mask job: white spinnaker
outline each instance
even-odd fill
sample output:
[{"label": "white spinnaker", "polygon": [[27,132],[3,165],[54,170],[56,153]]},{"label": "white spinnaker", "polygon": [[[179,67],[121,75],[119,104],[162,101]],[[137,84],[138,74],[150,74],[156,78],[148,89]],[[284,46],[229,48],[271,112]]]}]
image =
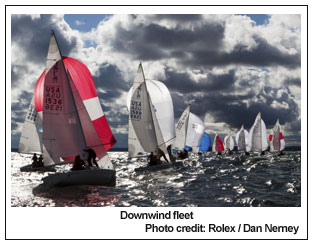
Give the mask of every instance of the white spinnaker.
[{"label": "white spinnaker", "polygon": [[[164,143],[165,143],[166,147],[170,145],[174,142],[175,135],[174,120],[174,115],[172,99],[169,91],[166,86],[162,83],[158,81],[152,80],[146,80],[147,88],[152,104],[152,108],[156,116]],[[158,145],[160,142],[158,139]]]},{"label": "white spinnaker", "polygon": [[128,145],[129,157],[134,157],[138,152],[136,148],[137,145],[136,142],[138,140],[144,152],[156,152],[158,147],[157,140],[150,103],[150,101],[145,81],[143,70],[141,64],[140,64],[137,71],[133,86],[133,91],[130,103],[129,118],[129,124]]},{"label": "white spinnaker", "polygon": [[234,142],[233,137],[229,134],[226,136],[225,136],[223,144],[224,146],[224,150],[228,150],[232,151],[234,148]]},{"label": "white spinnaker", "polygon": [[18,150],[19,153],[25,153],[29,154],[36,153],[42,153],[42,121],[38,115],[38,114],[35,108],[34,102],[34,98],[32,98],[32,99],[27,112],[23,126],[22,134],[21,135]]},{"label": "white spinnaker", "polygon": [[77,155],[83,156],[86,153],[82,150],[86,148],[86,144],[80,122],[73,95],[58,45],[54,33],[52,33],[51,36],[46,66],[46,74],[44,84],[43,111],[43,142],[50,156],[56,164],[58,163],[62,157],[71,157]]},{"label": "white spinnaker", "polygon": [[266,131],[266,126],[264,122],[261,118],[261,113],[259,113],[256,118],[254,123],[250,130],[249,135],[249,141],[251,144],[251,150],[254,151],[260,151],[258,152],[265,151],[268,147],[268,145]]},{"label": "white spinnaker", "polygon": [[175,148],[179,150],[183,150],[185,146],[187,134],[188,125],[190,112],[190,105],[188,105],[182,114],[177,123],[175,130],[176,136],[173,146],[173,148]]},{"label": "white spinnaker", "polygon": [[187,130],[187,134],[185,144],[186,145],[193,148],[194,147],[195,148],[199,147],[200,142],[205,129],[205,127],[203,121],[196,115],[190,112],[189,115]]},{"label": "white spinnaker", "polygon": [[237,146],[239,151],[249,152],[250,150],[250,144],[248,142],[248,131],[244,129],[244,127],[243,125],[238,133],[237,133],[235,138]]}]

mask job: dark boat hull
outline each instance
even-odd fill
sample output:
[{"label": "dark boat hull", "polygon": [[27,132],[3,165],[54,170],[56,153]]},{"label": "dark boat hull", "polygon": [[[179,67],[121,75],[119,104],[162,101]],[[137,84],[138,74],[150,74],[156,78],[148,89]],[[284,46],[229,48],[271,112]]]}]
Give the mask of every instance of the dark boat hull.
[{"label": "dark boat hull", "polygon": [[49,185],[59,186],[82,185],[96,185],[111,186],[115,186],[116,184],[116,172],[115,170],[103,169],[87,169],[85,170],[71,171],[64,173],[60,173],[52,174],[42,179],[44,183],[44,184]]},{"label": "dark boat hull", "polygon": [[25,166],[24,166],[20,168],[20,171],[23,172],[56,172],[55,168],[53,167],[55,166],[48,166],[36,167],[32,167],[32,164],[30,164]]}]

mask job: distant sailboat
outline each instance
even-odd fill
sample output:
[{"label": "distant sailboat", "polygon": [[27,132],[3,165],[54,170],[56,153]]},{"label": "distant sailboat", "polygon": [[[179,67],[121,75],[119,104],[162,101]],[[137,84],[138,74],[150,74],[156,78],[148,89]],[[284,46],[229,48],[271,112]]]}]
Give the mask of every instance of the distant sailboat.
[{"label": "distant sailboat", "polygon": [[141,152],[160,154],[159,149],[164,153],[168,161],[170,162],[170,158],[168,152],[167,147],[171,145],[175,137],[174,124],[173,104],[170,93],[165,85],[158,81],[145,79],[142,65],[140,64],[137,71],[133,86],[131,88],[128,93],[127,101],[127,105],[129,112],[128,152],[128,157],[130,158],[139,156],[140,151]]},{"label": "distant sailboat", "polygon": [[199,147],[199,152],[208,152],[209,150],[209,148],[211,144],[211,140],[209,135],[205,132],[204,133],[201,139]]},{"label": "distant sailboat", "polygon": [[42,121],[42,137],[38,137],[41,142],[45,165],[59,164],[63,159],[68,160],[72,159],[75,155],[80,155],[82,159],[86,159],[86,155],[83,149],[90,148],[96,152],[98,159],[99,169],[75,171],[75,174],[61,173],[48,176],[43,179],[44,183],[51,184],[60,185],[83,184],[114,185],[115,181],[115,173],[114,168],[107,154],[107,150],[115,143],[115,139],[111,132],[104,115],[99,102],[91,74],[85,65],[78,61],[67,57],[62,57],[54,32],[52,30],[45,72],[41,75],[36,85],[34,93],[34,104],[39,117]]},{"label": "distant sailboat", "polygon": [[241,129],[238,131],[235,138],[238,150],[238,151],[242,151],[247,153],[248,152],[250,151],[250,144],[248,142],[248,132],[245,128],[244,130],[244,126],[242,125]]},{"label": "distant sailboat", "polygon": [[212,147],[212,152],[216,152],[218,154],[222,154],[220,153],[224,151],[224,147],[222,142],[218,134],[216,134],[214,138],[213,144]]},{"label": "distant sailboat", "polygon": [[266,126],[264,122],[261,118],[261,113],[259,112],[256,118],[254,123],[249,132],[249,141],[251,145],[251,151],[257,152],[261,152],[265,151],[268,147],[267,137],[266,132]]},{"label": "distant sailboat", "polygon": [[205,127],[203,121],[196,115],[190,112],[190,105],[188,105],[182,114],[177,123],[175,129],[176,137],[173,146],[174,151],[185,151],[183,150],[189,151],[191,150],[196,153],[199,151],[199,145],[204,132]]},{"label": "distant sailboat", "polygon": [[280,124],[279,123],[279,119],[277,119],[276,123],[273,129],[271,134],[269,135],[270,145],[270,151],[273,152],[275,151],[280,152],[284,150],[285,148],[285,143],[284,138],[282,133]]},{"label": "distant sailboat", "polygon": [[232,136],[228,133],[225,137],[223,141],[224,149],[226,152],[230,152],[233,151],[234,147],[234,141]]}]

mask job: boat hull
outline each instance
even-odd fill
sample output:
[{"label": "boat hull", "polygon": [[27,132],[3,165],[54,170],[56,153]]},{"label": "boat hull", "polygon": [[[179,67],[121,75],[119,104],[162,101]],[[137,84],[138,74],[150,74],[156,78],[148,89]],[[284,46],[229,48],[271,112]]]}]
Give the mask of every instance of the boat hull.
[{"label": "boat hull", "polygon": [[116,184],[116,171],[107,169],[88,169],[86,170],[71,171],[64,173],[60,173],[52,174],[42,179],[44,183],[44,184],[49,185],[59,186],[82,185],[96,185],[111,186],[115,186]]},{"label": "boat hull", "polygon": [[52,166],[48,166],[36,167],[32,167],[32,164],[31,164],[24,166],[20,168],[20,171],[23,172],[56,172],[55,168]]}]

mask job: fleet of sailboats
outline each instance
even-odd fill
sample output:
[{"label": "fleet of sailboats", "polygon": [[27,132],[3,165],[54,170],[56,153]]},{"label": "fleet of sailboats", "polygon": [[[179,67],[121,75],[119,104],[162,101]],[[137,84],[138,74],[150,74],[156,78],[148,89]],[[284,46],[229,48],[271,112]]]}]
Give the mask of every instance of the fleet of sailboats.
[{"label": "fleet of sailboats", "polygon": [[[86,159],[85,149],[94,149],[98,158],[99,168],[53,174],[43,179],[44,183],[59,185],[84,184],[93,184],[114,185],[116,180],[114,167],[109,158],[107,151],[114,145],[116,141],[103,113],[90,71],[83,63],[72,58],[62,56],[54,33],[52,30],[46,63],[46,68],[37,81],[34,91],[34,95],[30,103],[23,127],[18,150],[20,153],[35,154],[33,153],[43,154],[45,167],[73,161],[74,157],[78,155]],[[127,103],[129,114],[128,149],[128,158],[135,158],[150,155],[150,157],[156,155],[161,162],[167,161],[161,166],[171,166],[175,159],[172,153],[191,151],[195,153],[209,151],[211,140],[205,129],[204,122],[190,110],[191,104],[187,105],[175,126],[173,103],[169,90],[162,82],[145,78],[141,62],[136,73],[133,85],[128,92]],[[237,150],[247,153],[251,151],[261,153],[267,150],[268,142],[265,124],[259,112],[249,132],[243,126],[236,134],[235,139],[228,133],[222,141],[218,133],[216,133],[212,145],[212,152],[219,154],[233,151],[236,142]],[[278,119],[269,137],[271,153],[284,151],[285,143]]]}]

